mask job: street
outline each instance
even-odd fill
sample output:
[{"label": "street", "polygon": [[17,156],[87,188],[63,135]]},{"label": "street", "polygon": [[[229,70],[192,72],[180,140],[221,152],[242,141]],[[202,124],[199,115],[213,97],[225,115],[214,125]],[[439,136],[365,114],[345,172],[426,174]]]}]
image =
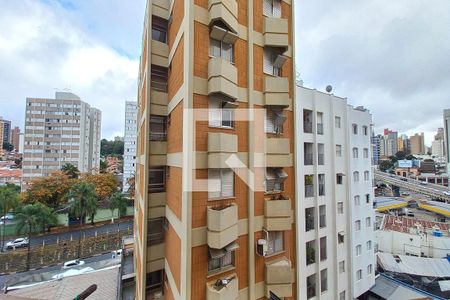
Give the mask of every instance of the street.
[{"label": "street", "polygon": [[[58,242],[67,241],[72,239],[74,240],[78,239],[79,231],[75,229],[74,231],[65,232],[39,236],[30,238],[31,247],[43,245],[44,242],[46,244],[44,245],[55,244]],[[102,234],[113,232],[120,230],[124,230],[129,229],[131,234],[133,227],[133,220],[117,223],[111,224],[107,224],[100,226],[88,227],[82,230],[82,236],[90,237]],[[6,239],[5,241],[5,245],[10,240]],[[9,250],[3,249],[6,251],[13,251]]]}]

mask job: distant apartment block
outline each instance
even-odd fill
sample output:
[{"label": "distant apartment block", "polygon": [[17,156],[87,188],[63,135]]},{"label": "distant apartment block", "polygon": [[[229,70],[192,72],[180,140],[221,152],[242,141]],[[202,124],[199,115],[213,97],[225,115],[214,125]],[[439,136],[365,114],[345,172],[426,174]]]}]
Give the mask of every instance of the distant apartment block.
[{"label": "distant apartment block", "polygon": [[347,104],[346,99],[302,87],[297,87],[296,132],[296,158],[297,202],[297,232],[298,258],[297,265],[298,299],[355,299],[373,286],[375,282],[374,236],[373,231],[374,217],[373,206],[371,133],[372,119],[371,114],[362,107],[353,107]]},{"label": "distant apartment block", "polygon": [[3,146],[4,142],[3,138],[4,130],[4,123],[0,118],[0,154],[4,153],[3,152]]},{"label": "distant apartment block", "polygon": [[19,151],[20,145],[20,128],[16,126],[11,132],[11,143],[16,151]]},{"label": "distant apartment block", "polygon": [[126,101],[125,106],[125,119],[124,142],[124,150],[123,181],[123,192],[127,192],[129,188],[128,180],[135,176],[136,168],[136,152],[137,130],[137,102]]},{"label": "distant apartment block", "polygon": [[398,151],[398,134],[396,131],[392,131],[388,129],[384,129],[384,136],[383,134],[380,150],[380,157],[387,156],[387,157],[395,155]]},{"label": "distant apartment block", "polygon": [[450,109],[445,109],[443,113],[444,129],[444,142],[445,140],[444,146],[447,168],[447,173],[450,174]]},{"label": "distant apartment block", "polygon": [[410,151],[412,155],[415,155],[426,154],[427,151],[426,150],[424,142],[424,133],[422,132],[421,134],[417,133],[412,136],[410,136]]},{"label": "distant apartment block", "polygon": [[80,100],[76,94],[62,92],[56,92],[55,99],[35,98],[27,98],[26,106],[23,163],[23,178],[26,182],[35,177],[48,176],[53,172],[59,170],[65,163],[70,163],[78,167],[81,172],[98,172],[100,161],[101,115],[101,111]]},{"label": "distant apartment block", "polygon": [[11,141],[11,121],[5,120],[1,117],[0,116],[0,121],[3,126],[1,136],[0,134],[0,139],[2,139],[3,143],[7,142],[10,143]]}]

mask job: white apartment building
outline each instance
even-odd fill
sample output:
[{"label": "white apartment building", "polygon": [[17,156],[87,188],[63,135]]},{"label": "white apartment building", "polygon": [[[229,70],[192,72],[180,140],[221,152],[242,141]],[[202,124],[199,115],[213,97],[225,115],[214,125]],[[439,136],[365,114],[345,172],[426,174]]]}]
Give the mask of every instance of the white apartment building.
[{"label": "white apartment building", "polygon": [[297,219],[302,221],[297,222],[297,236],[298,242],[297,259],[297,271],[298,299],[354,299],[370,289],[375,283],[374,228],[374,212],[372,208],[373,197],[371,163],[371,114],[362,107],[355,108],[347,104],[346,99],[303,87],[297,87],[296,128],[296,141]]},{"label": "white apartment building", "polygon": [[65,163],[70,163],[78,167],[81,172],[98,172],[100,161],[101,119],[101,111],[80,100],[77,95],[65,92],[56,92],[55,99],[35,98],[26,98],[26,109],[23,153],[23,178],[25,182],[35,177],[48,176],[53,172],[59,170]]},{"label": "white apartment building", "polygon": [[129,188],[128,179],[135,176],[136,164],[136,150],[137,128],[137,102],[126,101],[125,106],[125,118],[124,141],[124,155],[123,178],[123,192],[127,192]]}]

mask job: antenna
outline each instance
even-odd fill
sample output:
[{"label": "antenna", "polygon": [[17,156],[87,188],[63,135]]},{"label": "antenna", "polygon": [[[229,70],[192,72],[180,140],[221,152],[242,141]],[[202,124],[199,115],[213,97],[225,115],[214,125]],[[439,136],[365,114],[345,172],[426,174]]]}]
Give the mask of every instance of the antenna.
[{"label": "antenna", "polygon": [[329,84],[326,88],[326,92],[331,93],[332,89],[332,86],[330,85]]}]

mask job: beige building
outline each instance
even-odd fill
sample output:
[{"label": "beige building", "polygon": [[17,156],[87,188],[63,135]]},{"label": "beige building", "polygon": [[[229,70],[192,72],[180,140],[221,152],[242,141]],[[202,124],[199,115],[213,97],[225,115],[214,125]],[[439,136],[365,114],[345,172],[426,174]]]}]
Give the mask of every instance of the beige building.
[{"label": "beige building", "polygon": [[158,298],[183,300],[192,299],[297,299],[295,211],[296,205],[294,177],[294,63],[293,0],[218,0],[202,1],[164,0],[154,1],[148,0],[146,10],[139,77],[137,154],[136,161],[135,231],[136,299],[151,299]]},{"label": "beige building", "polygon": [[423,132],[420,134],[416,133],[416,134],[410,137],[410,145],[411,153],[412,155],[419,154],[426,154],[426,151],[424,141],[424,134]]},{"label": "beige building", "polygon": [[101,111],[84,102],[77,96],[71,93],[56,92],[55,99],[33,98],[26,98],[26,111],[23,162],[23,181],[28,181],[35,177],[48,176],[55,171],[60,170],[61,166],[67,163],[77,166],[80,172],[95,172],[99,170],[100,152]]},{"label": "beige building", "polygon": [[3,141],[4,127],[4,123],[0,118],[0,156],[3,152]]}]

